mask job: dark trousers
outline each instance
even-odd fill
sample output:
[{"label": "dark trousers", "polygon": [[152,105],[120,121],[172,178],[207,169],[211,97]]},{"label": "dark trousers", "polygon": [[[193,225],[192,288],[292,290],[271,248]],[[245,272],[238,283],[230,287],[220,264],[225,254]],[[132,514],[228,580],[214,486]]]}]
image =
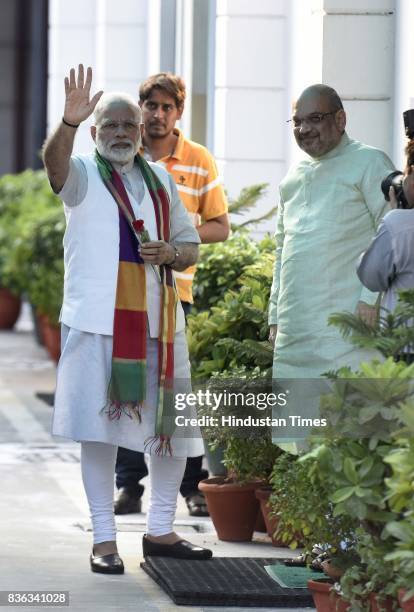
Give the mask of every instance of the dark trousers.
[{"label": "dark trousers", "polygon": [[404,361],[407,365],[411,365],[414,361],[414,353],[410,353],[406,352],[408,353],[402,353],[397,356],[396,355],[395,361],[399,362],[400,361]]},{"label": "dark trousers", "polygon": [[[145,488],[138,482],[143,478],[148,475],[148,470],[144,458],[144,454],[142,453],[119,447],[118,450],[116,466],[116,484],[117,488],[128,486],[138,489],[141,496]],[[202,456],[197,457],[188,457],[185,471],[180,489],[181,494],[185,497],[193,493],[198,491],[198,483],[203,479],[208,477],[208,472],[202,468]]]},{"label": "dark trousers", "polygon": [[[118,451],[115,471],[116,473],[116,485],[118,489],[125,486],[137,488],[141,496],[145,488],[138,482],[143,478],[148,475],[148,472],[143,453],[119,447]],[[208,472],[202,468],[202,456],[197,457],[188,457],[182,483],[180,489],[181,494],[185,497],[193,493],[198,491],[198,483],[203,479],[208,478]],[[187,302],[182,302],[183,309],[186,317],[190,312],[191,308],[191,304]]]}]

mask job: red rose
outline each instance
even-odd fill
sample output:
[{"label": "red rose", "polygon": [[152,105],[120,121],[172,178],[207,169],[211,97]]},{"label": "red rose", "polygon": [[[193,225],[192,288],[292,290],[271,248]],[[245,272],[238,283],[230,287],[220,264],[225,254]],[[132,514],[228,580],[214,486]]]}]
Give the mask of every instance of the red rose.
[{"label": "red rose", "polygon": [[141,219],[136,219],[138,220],[134,220],[132,224],[136,232],[139,233],[143,231],[144,229],[144,221]]}]

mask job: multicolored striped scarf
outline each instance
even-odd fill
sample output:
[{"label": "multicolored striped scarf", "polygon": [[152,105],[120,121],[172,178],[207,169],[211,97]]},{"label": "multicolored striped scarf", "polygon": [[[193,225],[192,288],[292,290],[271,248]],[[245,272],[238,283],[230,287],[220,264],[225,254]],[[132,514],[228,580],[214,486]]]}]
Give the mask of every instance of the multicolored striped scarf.
[{"label": "multicolored striped scarf", "polygon": [[[141,421],[141,410],[145,403],[146,395],[146,348],[147,326],[146,282],[145,265],[139,253],[140,235],[134,228],[135,216],[128,195],[121,178],[110,163],[96,151],[95,158],[101,178],[118,205],[119,211],[119,230],[120,236],[118,277],[114,318],[112,368],[108,394],[108,414],[111,419],[119,419],[123,413]],[[154,446],[157,454],[171,453],[170,438],[174,430],[174,405],[173,390],[174,368],[174,342],[176,307],[178,299],[172,271],[168,265],[156,266],[161,286],[160,320],[158,342],[158,394],[155,436],[146,441],[146,450],[151,451]],[[170,203],[168,194],[158,176],[138,153],[135,158],[153,202],[157,228],[158,240],[170,241]]]}]

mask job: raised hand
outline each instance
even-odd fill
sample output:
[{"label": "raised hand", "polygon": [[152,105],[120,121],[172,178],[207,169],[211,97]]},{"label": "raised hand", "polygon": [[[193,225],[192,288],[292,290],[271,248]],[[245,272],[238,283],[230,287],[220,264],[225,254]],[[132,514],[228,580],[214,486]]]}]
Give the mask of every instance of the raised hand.
[{"label": "raised hand", "polygon": [[92,67],[87,67],[86,80],[84,78],[84,66],[79,63],[77,80],[74,67],[70,70],[69,77],[64,78],[66,97],[63,118],[69,123],[75,125],[79,124],[90,116],[94,110],[98,101],[104,91],[97,92],[90,100],[90,91],[92,80]]}]

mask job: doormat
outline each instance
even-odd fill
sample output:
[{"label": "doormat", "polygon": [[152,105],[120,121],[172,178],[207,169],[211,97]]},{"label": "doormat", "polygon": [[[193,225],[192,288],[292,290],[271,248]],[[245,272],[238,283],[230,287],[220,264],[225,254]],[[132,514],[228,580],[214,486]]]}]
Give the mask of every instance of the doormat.
[{"label": "doormat", "polygon": [[44,402],[49,406],[54,406],[54,393],[36,392],[35,395],[36,397]]},{"label": "doormat", "polygon": [[214,557],[207,561],[183,560],[165,557],[153,557],[149,556],[141,564],[142,569],[171,597],[175,604],[201,606],[273,607],[277,608],[292,607],[302,608],[314,606],[312,597],[307,589],[285,588],[276,583],[267,573],[263,566],[275,564],[275,558],[240,558]]},{"label": "doormat", "polygon": [[265,568],[269,576],[273,578],[280,586],[287,588],[299,588],[306,589],[308,580],[320,579],[324,574],[320,571],[305,567],[286,566],[286,565],[279,563],[265,566]]}]

